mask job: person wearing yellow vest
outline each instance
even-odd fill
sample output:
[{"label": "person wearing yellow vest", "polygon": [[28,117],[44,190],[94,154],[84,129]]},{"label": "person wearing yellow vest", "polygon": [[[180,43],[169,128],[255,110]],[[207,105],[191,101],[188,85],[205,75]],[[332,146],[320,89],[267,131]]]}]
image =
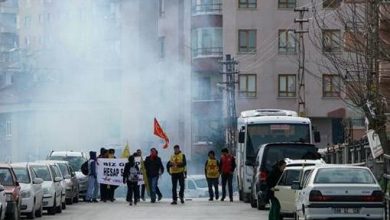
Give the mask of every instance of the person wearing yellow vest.
[{"label": "person wearing yellow vest", "polygon": [[171,175],[172,187],[172,200],[171,204],[176,206],[177,202],[177,182],[179,182],[180,186],[179,196],[182,204],[184,203],[184,183],[186,168],[186,158],[184,154],[180,151],[180,149],[179,145],[175,145],[174,148],[174,153],[175,154],[171,155],[170,159],[167,164],[167,169],[170,175]]},{"label": "person wearing yellow vest", "polygon": [[[215,157],[215,152],[213,151],[209,151],[208,155],[208,159],[205,164],[205,175],[207,180],[209,192],[209,201],[213,201],[214,197],[214,192],[215,190],[215,199],[218,200],[219,196],[218,184],[219,180],[220,173],[219,168],[219,162]],[[214,186],[214,191],[213,192],[213,188]]]}]

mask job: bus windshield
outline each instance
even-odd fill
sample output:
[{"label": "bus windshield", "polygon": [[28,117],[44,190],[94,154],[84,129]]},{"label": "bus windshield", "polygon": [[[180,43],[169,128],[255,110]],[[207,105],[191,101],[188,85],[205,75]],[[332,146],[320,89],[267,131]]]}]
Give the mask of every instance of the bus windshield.
[{"label": "bus windshield", "polygon": [[248,125],[247,132],[247,136],[246,155],[248,160],[255,160],[258,149],[261,145],[266,143],[283,142],[291,142],[310,143],[310,124],[299,124],[273,123],[271,124],[258,124]]}]

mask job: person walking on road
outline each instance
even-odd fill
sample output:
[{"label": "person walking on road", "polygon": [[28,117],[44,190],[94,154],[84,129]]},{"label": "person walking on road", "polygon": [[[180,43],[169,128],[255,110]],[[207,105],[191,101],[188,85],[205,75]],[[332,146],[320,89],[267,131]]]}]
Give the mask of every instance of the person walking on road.
[{"label": "person walking on road", "polygon": [[[205,174],[207,181],[209,192],[209,201],[213,201],[214,199],[214,194],[217,201],[219,198],[219,194],[218,185],[220,173],[219,170],[219,162],[215,157],[215,152],[213,151],[209,151],[208,155],[208,159],[205,164]],[[213,192],[213,188],[214,186],[214,190]]]},{"label": "person walking on road", "polygon": [[180,149],[179,145],[175,145],[174,148],[174,153],[175,154],[171,155],[170,159],[167,164],[167,169],[170,175],[171,175],[172,187],[172,200],[171,204],[176,206],[177,202],[177,183],[178,181],[180,186],[179,197],[182,204],[184,203],[184,189],[185,185],[184,183],[186,168],[186,158],[184,154],[180,151]]},{"label": "person walking on road", "polygon": [[[114,202],[115,200],[115,196],[114,198],[115,192],[115,190],[119,187],[115,185],[107,185],[107,186],[106,190],[107,188],[106,194],[107,192],[106,196],[107,194],[107,200],[111,200],[109,201]],[[112,148],[108,150],[108,158],[116,159],[114,158],[116,158],[115,153],[115,149],[112,149]]]},{"label": "person walking on road", "polygon": [[[107,186],[109,185],[105,184],[102,184],[101,182],[100,187],[100,200],[104,202],[106,202],[108,198],[108,191]],[[104,148],[101,148],[100,151],[100,156],[99,154],[98,158],[108,158],[108,150]]]},{"label": "person walking on road", "polygon": [[283,160],[279,160],[273,167],[267,179],[268,195],[267,195],[270,200],[271,204],[271,207],[269,213],[269,220],[280,220],[280,203],[278,199],[274,196],[274,188],[281,176],[286,166],[286,162]]},{"label": "person walking on road", "polygon": [[144,173],[144,168],[145,170],[144,163],[142,156],[142,152],[141,149],[137,149],[134,155],[135,157],[135,162],[138,166],[140,168],[140,172],[138,184],[138,191],[139,191],[138,195],[140,195],[140,198],[138,198],[138,202],[139,202],[141,198],[143,202],[144,200],[145,202],[145,181],[143,177]]},{"label": "person walking on road", "polygon": [[128,161],[125,165],[125,166],[123,174],[123,183],[127,184],[128,189],[126,199],[129,203],[130,206],[132,206],[134,200],[134,205],[138,204],[137,203],[137,199],[139,198],[138,193],[138,182],[139,168],[135,163],[134,156],[132,155],[128,157]]},{"label": "person walking on road", "polygon": [[224,201],[226,196],[226,184],[228,184],[228,187],[230,202],[233,202],[233,189],[232,184],[233,178],[233,174],[236,167],[236,164],[234,156],[230,154],[228,149],[226,148],[225,148],[221,150],[222,153],[220,161],[220,167],[222,182],[222,196],[221,201]]},{"label": "person walking on road", "polygon": [[96,166],[97,162],[96,153],[95,151],[91,151],[89,152],[90,158],[88,162],[88,187],[87,191],[86,200],[88,202],[97,202],[98,190],[99,184],[98,186],[97,175]]},{"label": "person walking on road", "polygon": [[[145,158],[145,162],[144,163],[146,171],[148,178],[150,189],[151,202],[155,204],[159,176],[164,172],[164,168],[161,160],[158,156],[157,152],[155,148],[151,148],[150,153],[150,155]],[[161,200],[161,192],[158,199],[159,200]]]}]

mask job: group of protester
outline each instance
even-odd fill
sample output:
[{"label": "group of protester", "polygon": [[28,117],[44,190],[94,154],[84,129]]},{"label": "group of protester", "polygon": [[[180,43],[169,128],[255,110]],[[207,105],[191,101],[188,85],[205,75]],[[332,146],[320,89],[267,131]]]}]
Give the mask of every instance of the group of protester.
[{"label": "group of protester", "polygon": [[[128,157],[128,161],[125,165],[123,175],[123,183],[126,184],[128,189],[126,199],[129,205],[136,205],[141,199],[145,202],[145,186],[150,193],[151,204],[161,200],[163,196],[158,186],[159,177],[164,173],[164,167],[161,159],[158,155],[156,148],[151,148],[148,156],[143,160],[140,148],[133,154]],[[228,149],[224,148],[221,152],[222,154],[220,160],[216,159],[214,151],[210,151],[207,158],[204,169],[209,191],[209,200],[219,199],[219,192],[218,187],[219,179],[221,176],[222,188],[222,194],[221,201],[224,201],[226,197],[226,185],[228,186],[229,200],[233,203],[233,189],[232,185],[233,179],[233,174],[236,167],[235,157],[229,153]],[[115,202],[114,193],[117,186],[104,184],[98,184],[97,179],[97,174],[96,170],[97,158],[115,158],[115,153],[114,149],[106,149],[102,148],[98,157],[95,152],[91,151],[88,163],[88,188],[86,198],[86,202],[97,202],[98,190],[100,187],[100,200],[104,202],[108,201]],[[187,161],[184,153],[181,152],[179,145],[173,147],[174,151],[166,165],[166,169],[171,177],[172,187],[172,205],[176,205],[179,198],[182,204],[185,203],[184,198],[185,180],[187,172]],[[144,174],[147,179],[147,185],[143,179]],[[179,195],[176,194],[179,183]]]}]

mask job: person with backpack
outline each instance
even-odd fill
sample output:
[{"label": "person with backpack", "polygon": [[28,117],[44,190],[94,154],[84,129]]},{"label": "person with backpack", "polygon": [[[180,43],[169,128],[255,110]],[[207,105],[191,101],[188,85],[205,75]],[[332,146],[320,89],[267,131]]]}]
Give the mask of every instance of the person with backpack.
[{"label": "person with backpack", "polygon": [[[219,194],[218,185],[220,173],[219,170],[219,162],[215,157],[215,152],[213,151],[209,151],[208,155],[208,159],[205,164],[205,174],[207,181],[209,192],[209,201],[213,201],[214,197],[214,193],[215,195],[215,199],[218,200],[219,198]],[[214,186],[214,190],[213,192],[213,188]]]},{"label": "person with backpack", "polygon": [[88,177],[88,187],[86,197],[86,202],[97,202],[98,190],[99,184],[98,186],[97,175],[96,166],[97,162],[96,153],[95,151],[91,151],[89,152],[90,158],[88,161],[88,167],[87,165],[88,173],[87,171]]},{"label": "person with backpack", "polygon": [[138,193],[139,192],[138,187],[138,181],[139,167],[135,164],[135,160],[133,155],[129,156],[128,161],[125,165],[123,176],[123,183],[127,184],[128,189],[127,194],[126,200],[128,201],[130,206],[132,206],[134,200],[134,205],[138,204],[137,203],[137,200],[139,196]]},{"label": "person with backpack", "polygon": [[226,196],[226,184],[228,184],[228,186],[230,202],[233,202],[233,187],[232,189],[233,174],[236,167],[236,164],[234,156],[230,154],[228,149],[226,148],[225,148],[221,150],[222,154],[220,161],[220,167],[222,182],[222,196],[221,201],[225,201],[224,200]]},{"label": "person with backpack", "polygon": [[145,158],[145,162],[144,163],[146,171],[148,177],[149,185],[150,189],[151,203],[155,203],[156,199],[156,193],[158,196],[158,200],[161,200],[162,195],[161,194],[158,189],[158,180],[160,175],[164,172],[164,168],[161,160],[158,156],[157,150],[155,148],[151,148],[150,153],[150,155]]}]

